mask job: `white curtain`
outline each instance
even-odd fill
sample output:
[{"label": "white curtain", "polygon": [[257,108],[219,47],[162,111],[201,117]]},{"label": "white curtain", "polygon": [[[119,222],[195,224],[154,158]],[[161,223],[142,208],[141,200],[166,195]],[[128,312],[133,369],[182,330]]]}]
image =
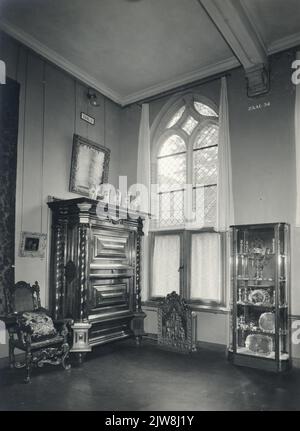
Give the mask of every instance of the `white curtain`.
[{"label": "white curtain", "polygon": [[227,82],[225,76],[221,80],[221,90],[219,114],[219,132],[218,155],[218,181],[217,204],[217,214],[216,231],[226,231],[231,224],[234,224],[234,208],[233,203],[232,180],[231,155],[229,125],[228,103],[227,88]]},{"label": "white curtain", "polygon": [[143,104],[142,108],[140,124],[139,133],[138,151],[137,164],[137,184],[143,184],[148,190],[148,195],[142,194],[140,204],[140,210],[149,213],[149,209],[150,183],[150,138],[149,115],[149,104]]},{"label": "white curtain", "polygon": [[153,265],[152,272],[153,276],[152,291],[152,296],[165,296],[173,291],[179,294],[179,288],[180,274],[179,270],[180,264],[180,239],[179,235],[174,235],[156,235],[155,238],[153,256]]},{"label": "white curtain", "polygon": [[[296,87],[295,113],[295,138],[296,160],[296,212],[295,225],[298,229],[300,226],[300,83]],[[300,52],[297,52],[296,60],[300,60]]]},{"label": "white curtain", "polygon": [[[143,104],[140,123],[138,148],[137,167],[137,184],[143,184],[149,192],[145,194],[143,192],[140,197],[140,210],[149,213],[150,211],[150,137],[149,114],[149,104]],[[141,294],[143,300],[147,299],[149,286],[148,279],[149,281],[149,267],[148,263],[149,249],[148,239],[149,221],[147,218],[144,223],[144,235],[142,243],[141,271],[142,275],[141,280]]]},{"label": "white curtain", "polygon": [[221,301],[221,253],[220,234],[216,233],[203,233],[199,234],[192,234],[191,267],[191,299],[201,299],[219,302]]}]

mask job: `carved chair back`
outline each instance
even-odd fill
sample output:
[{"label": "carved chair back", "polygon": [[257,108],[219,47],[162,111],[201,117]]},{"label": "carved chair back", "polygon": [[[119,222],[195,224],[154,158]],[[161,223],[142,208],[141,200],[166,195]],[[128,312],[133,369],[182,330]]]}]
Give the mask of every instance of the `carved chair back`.
[{"label": "carved chair back", "polygon": [[33,311],[41,308],[40,295],[40,289],[37,280],[32,286],[24,281],[19,281],[13,286],[7,294],[7,303],[8,313],[21,313],[25,311]]}]

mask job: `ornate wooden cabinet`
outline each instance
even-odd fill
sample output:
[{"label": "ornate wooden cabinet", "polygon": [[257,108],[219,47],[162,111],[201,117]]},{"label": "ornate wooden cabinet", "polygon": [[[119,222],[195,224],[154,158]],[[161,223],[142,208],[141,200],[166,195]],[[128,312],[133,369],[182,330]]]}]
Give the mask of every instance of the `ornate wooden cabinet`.
[{"label": "ornate wooden cabinet", "polygon": [[74,319],[73,331],[74,329],[73,351],[79,353],[90,351],[92,347],[111,341],[128,337],[135,336],[138,344],[143,334],[143,322],[145,315],[141,309],[140,286],[140,254],[143,219],[140,214],[133,214],[119,208],[110,208],[103,203],[86,198],[78,198],[69,200],[58,200],[47,203],[52,211],[51,269],[50,282],[50,305],[55,318],[61,318],[70,317]]}]

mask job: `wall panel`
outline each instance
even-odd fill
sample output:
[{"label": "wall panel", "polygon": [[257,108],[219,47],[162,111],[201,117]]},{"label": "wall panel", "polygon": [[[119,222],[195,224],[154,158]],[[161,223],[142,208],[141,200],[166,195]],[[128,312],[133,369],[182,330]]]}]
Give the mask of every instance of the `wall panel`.
[{"label": "wall panel", "polygon": [[[18,254],[21,231],[41,232],[50,234],[50,214],[46,203],[49,195],[59,198],[73,198],[78,195],[69,192],[69,183],[73,137],[74,132],[99,144],[108,146],[112,150],[109,180],[114,184],[118,185],[119,155],[119,125],[121,108],[97,92],[100,106],[96,107],[90,106],[87,98],[88,88],[67,74],[1,32],[1,57],[6,63],[8,76],[20,83],[20,101],[18,147],[16,205],[16,261],[15,280],[36,281],[40,282],[42,305],[48,305],[49,240],[45,259],[19,257]],[[95,118],[95,124],[93,127],[79,118],[82,110]]]}]

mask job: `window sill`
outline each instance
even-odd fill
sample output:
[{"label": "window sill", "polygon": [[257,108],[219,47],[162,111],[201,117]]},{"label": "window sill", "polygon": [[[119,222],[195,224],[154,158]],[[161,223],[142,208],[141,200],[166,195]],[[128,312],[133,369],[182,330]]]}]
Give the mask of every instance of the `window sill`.
[{"label": "window sill", "polygon": [[189,225],[185,225],[166,226],[164,227],[150,227],[149,232],[154,234],[157,233],[175,232],[180,231],[194,232],[194,231],[198,232],[209,233],[222,233],[218,231],[213,227],[207,226],[209,227],[204,227],[199,225],[197,226]]},{"label": "window sill", "polygon": [[[204,312],[216,314],[221,314],[228,315],[230,311],[227,307],[223,306],[216,306],[199,304],[191,303],[187,302],[190,307],[192,311],[199,312]],[[142,306],[145,307],[154,308],[158,308],[159,306],[160,300],[149,300],[142,302]]]}]

